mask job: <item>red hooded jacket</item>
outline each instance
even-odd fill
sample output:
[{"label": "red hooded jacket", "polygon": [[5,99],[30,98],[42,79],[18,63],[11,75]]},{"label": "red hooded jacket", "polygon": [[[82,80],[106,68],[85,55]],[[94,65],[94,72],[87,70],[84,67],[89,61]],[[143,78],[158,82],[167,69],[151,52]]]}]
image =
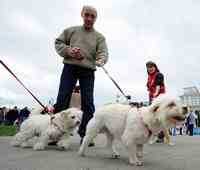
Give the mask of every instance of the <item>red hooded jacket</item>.
[{"label": "red hooded jacket", "polygon": [[[153,97],[157,97],[158,96],[163,93],[165,93],[164,77],[162,73],[158,72],[154,72],[153,74],[148,74],[147,89],[148,87],[150,101],[152,101]],[[158,86],[159,84],[160,88],[160,89],[157,95],[157,96],[153,96],[156,91],[156,86]]]}]

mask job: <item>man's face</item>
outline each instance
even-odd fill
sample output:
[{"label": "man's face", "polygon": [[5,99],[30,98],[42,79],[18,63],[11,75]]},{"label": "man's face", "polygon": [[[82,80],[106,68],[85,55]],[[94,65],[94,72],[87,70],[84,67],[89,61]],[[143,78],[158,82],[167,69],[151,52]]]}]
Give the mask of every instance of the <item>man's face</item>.
[{"label": "man's face", "polygon": [[96,15],[95,11],[89,9],[85,9],[82,14],[84,25],[85,29],[88,30],[92,29],[94,24],[96,20]]}]

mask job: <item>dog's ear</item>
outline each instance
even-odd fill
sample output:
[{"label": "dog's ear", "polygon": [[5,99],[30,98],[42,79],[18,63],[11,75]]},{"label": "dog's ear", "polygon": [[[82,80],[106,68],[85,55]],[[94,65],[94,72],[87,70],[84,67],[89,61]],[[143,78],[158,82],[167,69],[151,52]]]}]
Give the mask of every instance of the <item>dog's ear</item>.
[{"label": "dog's ear", "polygon": [[158,110],[160,106],[160,104],[156,103],[158,104],[152,104],[150,107],[151,114],[152,113],[156,113]]},{"label": "dog's ear", "polygon": [[171,108],[177,105],[176,104],[174,101],[171,101],[167,106],[167,107]]},{"label": "dog's ear", "polygon": [[61,113],[61,115],[64,119],[65,118],[71,113],[70,109],[66,109],[65,111],[64,109]]}]

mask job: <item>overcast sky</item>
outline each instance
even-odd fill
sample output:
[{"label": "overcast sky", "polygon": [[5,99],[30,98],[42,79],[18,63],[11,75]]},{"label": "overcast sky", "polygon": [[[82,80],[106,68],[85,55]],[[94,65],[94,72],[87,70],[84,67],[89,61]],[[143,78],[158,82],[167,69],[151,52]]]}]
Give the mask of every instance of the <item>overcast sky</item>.
[{"label": "overcast sky", "polygon": [[[156,62],[160,70],[165,76],[166,87],[168,92],[176,96],[180,96],[183,92],[183,87],[196,86],[199,88],[200,58],[200,0],[97,0],[59,0],[55,1],[45,0],[0,0],[0,59],[8,65],[31,91],[45,104],[52,98],[55,99],[57,95],[60,75],[63,67],[62,58],[57,55],[54,48],[54,39],[61,33],[64,28],[82,24],[80,12],[83,5],[92,5],[97,8],[98,13],[98,17],[95,25],[95,29],[102,33],[106,38],[109,50],[109,61],[105,66],[109,73],[118,83],[125,93],[130,94],[133,100],[141,101],[147,99],[146,81],[147,77],[145,63],[149,60]],[[0,99],[20,106],[29,105],[38,105],[33,99],[5,69],[0,65],[0,75],[1,79],[0,88]],[[104,72],[100,69],[96,70],[95,93],[95,102],[97,105],[115,101],[116,94],[120,94],[118,90]]]}]

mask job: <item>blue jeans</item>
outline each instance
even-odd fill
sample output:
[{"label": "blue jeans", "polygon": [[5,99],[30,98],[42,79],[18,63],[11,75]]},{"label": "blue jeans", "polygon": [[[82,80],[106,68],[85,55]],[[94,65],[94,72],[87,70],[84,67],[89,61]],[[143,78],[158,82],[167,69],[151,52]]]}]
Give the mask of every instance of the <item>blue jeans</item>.
[{"label": "blue jeans", "polygon": [[81,138],[85,136],[86,127],[89,120],[93,117],[93,113],[95,112],[94,99],[93,95],[94,89],[94,83],[95,77],[94,70],[74,65],[66,64],[64,64],[64,67],[61,75],[60,82],[59,90],[56,103],[54,106],[55,110],[55,113],[68,108],[70,103],[72,92],[77,82],[77,80],[79,80],[81,95],[81,109],[83,112],[81,124],[80,124],[78,132]]}]

